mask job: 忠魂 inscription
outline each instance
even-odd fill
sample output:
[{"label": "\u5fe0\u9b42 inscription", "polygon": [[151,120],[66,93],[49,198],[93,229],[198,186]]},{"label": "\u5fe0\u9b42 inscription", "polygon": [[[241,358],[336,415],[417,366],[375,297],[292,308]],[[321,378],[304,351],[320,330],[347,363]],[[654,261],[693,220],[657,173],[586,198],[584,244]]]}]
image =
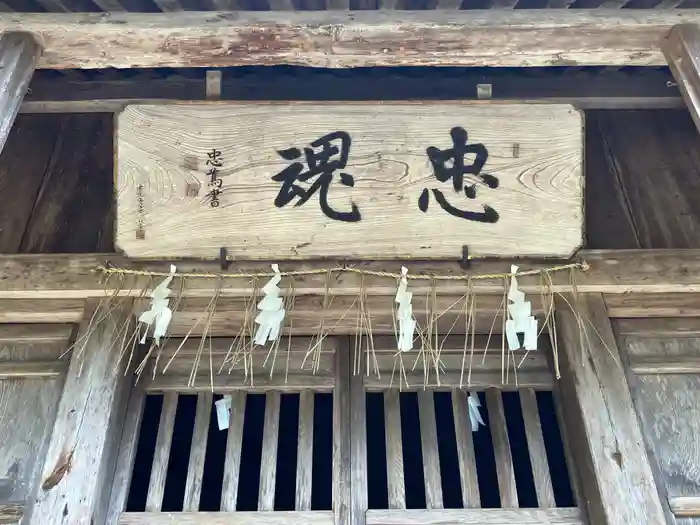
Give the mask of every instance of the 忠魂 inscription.
[{"label": "\u5fe0\u9b42 inscription", "polygon": [[[457,258],[465,243],[476,256],[568,256],[580,246],[582,237],[582,126],[580,114],[568,105],[381,104],[194,104],[129,106],[120,114],[117,136],[118,225],[117,244],[130,257],[215,257],[223,245],[239,259],[278,259],[327,257],[358,258]],[[125,196],[135,194],[139,185],[148,195],[147,222]],[[139,240],[132,232],[145,222],[149,233]],[[206,194],[193,194],[186,189],[195,184],[208,187]]]}]

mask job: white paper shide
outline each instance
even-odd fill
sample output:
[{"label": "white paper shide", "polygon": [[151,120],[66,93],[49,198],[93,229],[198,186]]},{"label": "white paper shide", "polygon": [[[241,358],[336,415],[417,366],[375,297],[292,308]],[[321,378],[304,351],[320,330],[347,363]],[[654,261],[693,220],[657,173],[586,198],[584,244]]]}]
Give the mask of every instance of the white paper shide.
[{"label": "white paper shide", "polygon": [[396,312],[397,319],[399,327],[399,331],[397,344],[399,352],[405,352],[413,349],[414,334],[416,322],[413,316],[412,303],[412,292],[407,291],[407,279],[408,269],[402,266],[398,289],[395,297],[395,301],[398,305]]},{"label": "white paper shide", "polygon": [[172,317],[172,312],[169,306],[169,299],[171,291],[169,287],[176,273],[176,265],[170,265],[170,273],[150,294],[151,300],[150,309],[142,313],[139,317],[138,322],[146,324],[146,328],[139,343],[144,344],[150,328],[153,327],[153,338],[156,346],[159,346],[161,338],[165,336]]},{"label": "white paper shide", "polygon": [[277,264],[272,264],[272,269],[275,274],[263,288],[264,298],[258,303],[257,307],[260,312],[255,319],[255,323],[259,324],[254,337],[254,345],[263,345],[268,341],[273,341],[277,339],[280,333],[285,314],[285,310],[283,307],[283,300],[280,295],[281,291],[278,285],[281,281],[281,275]]},{"label": "white paper shide", "polygon": [[511,268],[511,278],[508,296],[509,303],[507,308],[508,312],[508,317],[505,328],[507,341],[509,350],[514,351],[522,348],[518,334],[524,334],[524,342],[522,346],[525,350],[537,350],[538,321],[532,314],[532,306],[530,302],[525,300],[525,294],[518,289],[518,285],[516,277],[518,267],[513,265]]},{"label": "white paper shide", "polygon": [[480,400],[478,396],[470,393],[468,396],[468,408],[470,420],[471,428],[472,432],[476,432],[480,425],[485,426],[485,424],[480,413],[479,409],[481,405]]}]

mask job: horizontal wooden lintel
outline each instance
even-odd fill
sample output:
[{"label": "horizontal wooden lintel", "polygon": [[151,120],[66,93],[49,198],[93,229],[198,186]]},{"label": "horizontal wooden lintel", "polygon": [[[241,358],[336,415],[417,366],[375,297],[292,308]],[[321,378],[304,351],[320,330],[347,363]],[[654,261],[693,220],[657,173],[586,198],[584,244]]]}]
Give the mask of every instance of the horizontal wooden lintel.
[{"label": "horizontal wooden lintel", "polygon": [[[556,292],[592,292],[606,294],[670,294],[700,293],[700,250],[591,250],[580,252],[572,262],[585,261],[589,267],[587,271],[567,270],[551,273],[551,283],[546,283],[539,274],[519,277],[519,286],[526,293],[537,293],[549,289]],[[171,262],[135,262],[118,255],[98,254],[72,255],[16,255],[0,256],[0,300],[14,299],[55,300],[81,299],[116,295],[138,297],[158,279],[145,276],[126,275],[107,278],[95,269],[106,264],[119,268],[167,272]],[[452,262],[428,261],[381,261],[348,263],[351,267],[361,270],[400,272],[401,265],[408,265],[410,274],[426,276],[425,280],[410,280],[410,288],[416,294],[435,293],[460,297],[470,289],[477,294],[502,294],[504,289],[505,278],[462,280],[432,280],[432,275],[464,276],[495,275],[509,275],[512,262],[519,265],[521,271],[531,270],[542,271],[557,265],[562,261],[474,261],[468,270],[463,270],[456,260]],[[294,277],[295,296],[312,295],[358,296],[362,290],[369,295],[395,295],[397,281],[392,278],[348,272],[333,273],[329,279],[326,272]],[[218,290],[221,297],[241,297],[250,295],[253,290],[251,278],[189,278],[183,290],[183,297],[210,297]],[[291,261],[280,265],[282,271],[316,270],[337,267],[343,263],[331,260],[316,262]],[[232,264],[227,272],[238,274],[269,272],[270,262],[242,262]],[[179,272],[220,272],[216,265],[204,262],[174,262]],[[632,313],[643,311],[639,308],[627,310]]]},{"label": "horizontal wooden lintel", "polygon": [[[684,103],[671,75],[666,68],[636,68],[632,70],[568,70],[565,76],[548,68],[530,69],[528,76],[511,69],[455,68],[412,68],[410,73],[403,69],[383,69],[369,75],[364,69],[341,74],[327,69],[291,68],[285,73],[258,67],[252,73],[248,68],[217,70],[222,73],[221,92],[216,100],[252,103],[280,100],[290,102],[317,101],[423,101],[427,104],[449,99],[467,102],[501,103],[510,101],[571,104],[582,109],[639,109],[684,107]],[[114,70],[88,78],[58,75],[53,71],[39,71],[35,73],[20,112],[29,113],[116,112],[129,104],[140,103],[156,104],[187,100],[203,100],[207,97],[204,71],[171,69],[156,78],[142,78]],[[480,89],[489,85],[490,97],[484,101]],[[433,88],[438,82],[441,88],[438,94]],[[358,82],[363,86],[364,90],[357,90]]]},{"label": "horizontal wooden lintel", "polygon": [[22,519],[24,511],[25,503],[23,502],[14,502],[10,503],[0,503],[0,525],[18,525]]},{"label": "horizontal wooden lintel", "polygon": [[331,68],[426,65],[435,66],[483,66],[666,65],[659,45],[672,26],[679,23],[696,23],[700,18],[700,11],[693,9],[676,10],[539,10],[498,10],[454,12],[436,11],[366,12],[198,12],[163,13],[1,14],[0,25],[2,31],[26,31],[34,33],[45,49],[38,67],[51,69],[84,68],[225,67],[247,65],[296,65]]},{"label": "horizontal wooden lintel", "polygon": [[53,360],[49,361],[0,361],[0,380],[11,379],[52,379],[56,378],[66,371],[68,366],[67,360],[64,361]]},{"label": "horizontal wooden lintel", "polygon": [[682,496],[680,497],[673,497],[669,498],[669,504],[672,511],[676,518],[687,517],[700,517],[700,496]]}]

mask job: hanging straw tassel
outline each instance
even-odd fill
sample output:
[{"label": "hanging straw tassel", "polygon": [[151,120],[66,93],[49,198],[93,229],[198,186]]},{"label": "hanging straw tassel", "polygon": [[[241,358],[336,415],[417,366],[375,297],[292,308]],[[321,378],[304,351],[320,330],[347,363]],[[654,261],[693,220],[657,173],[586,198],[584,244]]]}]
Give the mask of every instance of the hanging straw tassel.
[{"label": "hanging straw tassel", "polygon": [[255,323],[259,325],[254,337],[254,345],[263,345],[268,341],[275,341],[279,336],[284,318],[285,314],[285,310],[283,306],[283,300],[280,296],[281,289],[277,286],[281,281],[282,277],[277,264],[273,264],[272,269],[275,275],[262,289],[265,295],[258,305],[260,312],[255,319]]},{"label": "hanging straw tassel", "polygon": [[176,270],[176,265],[170,265],[170,273],[151,293],[151,305],[149,310],[142,313],[137,320],[147,326],[140,341],[141,345],[145,343],[149,329],[153,326],[153,336],[156,346],[160,346],[160,339],[165,336],[172,317],[172,312],[169,306],[169,298],[171,291],[169,285],[175,276]]}]

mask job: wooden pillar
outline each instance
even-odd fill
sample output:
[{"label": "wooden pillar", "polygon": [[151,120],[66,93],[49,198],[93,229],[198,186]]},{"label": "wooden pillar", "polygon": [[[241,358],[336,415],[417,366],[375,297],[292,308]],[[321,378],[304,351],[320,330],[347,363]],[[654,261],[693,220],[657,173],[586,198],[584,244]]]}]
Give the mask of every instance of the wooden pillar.
[{"label": "wooden pillar", "polygon": [[[567,295],[566,300],[559,298],[556,304],[557,341],[562,378],[557,383],[567,435],[578,475],[582,498],[591,523],[599,525],[628,525],[634,523],[649,525],[666,525],[668,515],[662,504],[647,453],[616,343],[601,294],[579,294],[577,298]],[[578,319],[571,308],[571,304],[578,313]]]},{"label": "wooden pillar", "polygon": [[336,381],[333,394],[333,506],[335,525],[353,525],[351,502],[352,498],[351,485],[351,421],[350,414],[351,378],[350,351],[347,344],[342,344],[336,349],[335,360],[335,369]]},{"label": "wooden pillar", "polygon": [[[89,301],[77,337],[77,342],[72,355],[45,461],[40,484],[31,516],[24,523],[30,525],[101,525],[104,520],[117,458],[119,439],[131,382],[126,370],[127,358],[119,360],[122,347],[132,326],[132,300],[119,303],[98,325],[94,322],[106,313],[94,301]],[[88,326],[94,315],[93,326],[88,335]]]},{"label": "wooden pillar", "polygon": [[0,153],[2,150],[23,100],[42,49],[30,33],[5,33],[0,39]]},{"label": "wooden pillar", "polygon": [[662,43],[662,50],[693,119],[696,125],[700,130],[700,27],[696,24],[679,24],[674,26]]}]

